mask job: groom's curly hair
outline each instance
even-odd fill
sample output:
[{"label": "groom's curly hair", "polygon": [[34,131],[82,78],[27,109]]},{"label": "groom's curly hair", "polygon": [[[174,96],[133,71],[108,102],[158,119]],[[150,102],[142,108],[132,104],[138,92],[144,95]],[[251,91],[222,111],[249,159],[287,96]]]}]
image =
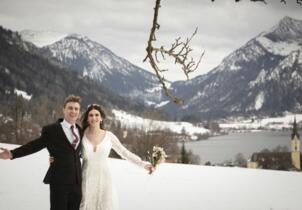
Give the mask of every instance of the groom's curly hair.
[{"label": "groom's curly hair", "polygon": [[100,115],[102,118],[102,122],[100,124],[100,128],[103,129],[104,129],[104,121],[106,117],[106,115],[104,111],[100,105],[96,104],[89,104],[85,112],[84,113],[81,118],[82,128],[84,130],[89,126],[88,119],[89,112],[94,109],[95,110],[99,111]]},{"label": "groom's curly hair", "polygon": [[66,104],[70,102],[80,103],[79,104],[81,103],[81,97],[73,95],[69,95],[69,96],[65,98],[64,105],[63,107],[65,108]]}]

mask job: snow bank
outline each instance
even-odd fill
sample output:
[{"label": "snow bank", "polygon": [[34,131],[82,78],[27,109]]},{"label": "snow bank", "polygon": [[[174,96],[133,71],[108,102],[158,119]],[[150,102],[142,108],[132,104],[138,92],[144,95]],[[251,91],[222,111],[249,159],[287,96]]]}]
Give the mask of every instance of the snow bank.
[{"label": "snow bank", "polygon": [[[119,199],[120,210],[202,210],[286,210],[301,210],[301,205],[300,196],[302,192],[301,172],[295,172],[275,171],[269,170],[233,168],[206,166],[171,164],[166,163],[159,166],[156,172],[150,176],[142,169],[128,162],[121,160],[111,159],[111,168]],[[1,170],[0,177],[0,209],[7,210],[32,210],[49,209],[49,198],[48,185],[43,185],[42,180],[48,167],[48,159],[47,150],[43,151],[27,157],[10,161],[0,160],[0,166]],[[12,145],[6,145],[0,143],[0,147],[7,147],[12,148],[16,146]]]},{"label": "snow bank", "polygon": [[16,89],[14,89],[14,94],[15,92],[18,96],[22,96],[24,99],[29,100],[32,98],[32,95],[31,95],[24,91]]}]

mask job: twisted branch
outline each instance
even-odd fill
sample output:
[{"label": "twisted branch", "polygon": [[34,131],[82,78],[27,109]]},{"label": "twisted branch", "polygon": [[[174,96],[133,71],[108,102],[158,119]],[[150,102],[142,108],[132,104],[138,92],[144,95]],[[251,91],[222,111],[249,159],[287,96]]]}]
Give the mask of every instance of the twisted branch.
[{"label": "twisted branch", "polygon": [[190,38],[188,38],[183,42],[180,37],[176,39],[174,43],[172,43],[170,48],[166,49],[163,45],[159,48],[152,45],[156,40],[156,36],[155,33],[160,27],[157,20],[158,18],[158,14],[160,6],[160,0],[156,0],[156,4],[154,10],[153,24],[151,30],[148,42],[147,49],[146,47],[147,54],[144,60],[144,63],[148,59],[151,66],[155,72],[164,91],[165,95],[169,97],[174,103],[179,104],[183,104],[183,101],[172,94],[169,90],[166,85],[166,81],[162,73],[169,70],[167,69],[161,69],[158,65],[160,62],[157,55],[161,55],[161,56],[164,61],[166,55],[174,59],[174,63],[180,65],[187,79],[189,79],[189,74],[197,69],[199,65],[204,54],[204,51],[197,62],[194,61],[193,58],[190,58],[190,53],[194,50],[189,46],[190,42],[197,32],[197,27],[196,29]]}]

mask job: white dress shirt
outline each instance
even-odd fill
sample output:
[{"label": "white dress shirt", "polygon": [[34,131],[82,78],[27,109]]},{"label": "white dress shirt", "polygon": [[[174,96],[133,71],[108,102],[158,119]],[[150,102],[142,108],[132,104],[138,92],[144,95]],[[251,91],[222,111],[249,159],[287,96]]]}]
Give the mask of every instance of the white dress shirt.
[{"label": "white dress shirt", "polygon": [[[68,123],[65,119],[61,122],[61,125],[66,136],[70,143],[71,144],[73,143],[74,139],[74,135],[72,133],[71,128],[72,124]],[[79,131],[76,125],[74,124],[73,123],[75,133],[78,137],[79,140],[75,148],[79,145],[80,141],[80,136]]]}]

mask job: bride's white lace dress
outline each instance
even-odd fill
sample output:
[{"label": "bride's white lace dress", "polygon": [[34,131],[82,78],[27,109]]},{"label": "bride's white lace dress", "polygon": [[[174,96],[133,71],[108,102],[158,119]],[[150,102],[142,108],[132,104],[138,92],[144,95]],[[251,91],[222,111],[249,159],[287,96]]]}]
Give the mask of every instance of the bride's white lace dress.
[{"label": "bride's white lace dress", "polygon": [[82,155],[83,159],[82,174],[82,195],[83,193],[82,201],[80,206],[80,210],[117,210],[117,200],[114,195],[112,182],[111,175],[109,167],[109,159],[108,157],[111,149],[113,148],[121,157],[130,161],[138,165],[139,166],[143,167],[148,163],[143,161],[137,156],[129,151],[123,146],[115,135],[109,131],[106,131],[104,138],[97,146],[95,152],[93,146],[84,134],[83,141],[83,146]]}]

